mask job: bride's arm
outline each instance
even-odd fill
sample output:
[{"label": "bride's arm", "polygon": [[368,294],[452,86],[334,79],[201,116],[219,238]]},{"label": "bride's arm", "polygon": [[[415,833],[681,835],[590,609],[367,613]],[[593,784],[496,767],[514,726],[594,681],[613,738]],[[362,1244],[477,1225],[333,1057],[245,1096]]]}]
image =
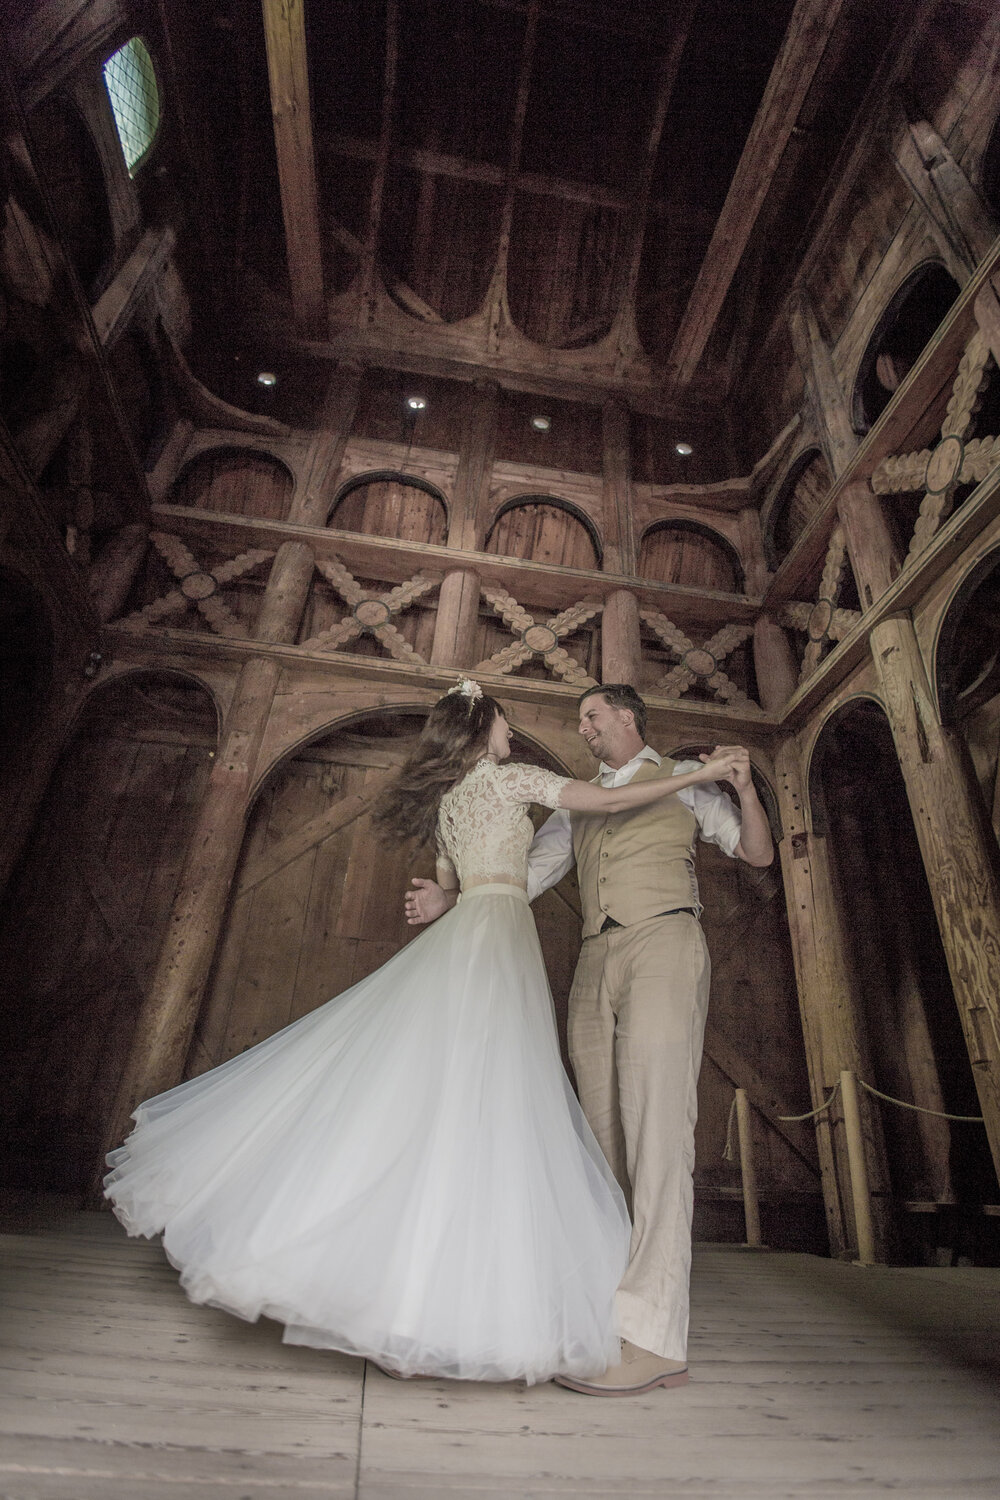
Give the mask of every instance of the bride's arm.
[{"label": "bride's arm", "polygon": [[593,783],[576,780],[570,781],[562,788],[559,799],[560,807],[573,811],[592,813],[614,813],[628,811],[651,804],[695,784],[732,778],[735,757],[727,755],[708,760],[696,771],[679,775],[632,783],[619,787],[605,788]]}]

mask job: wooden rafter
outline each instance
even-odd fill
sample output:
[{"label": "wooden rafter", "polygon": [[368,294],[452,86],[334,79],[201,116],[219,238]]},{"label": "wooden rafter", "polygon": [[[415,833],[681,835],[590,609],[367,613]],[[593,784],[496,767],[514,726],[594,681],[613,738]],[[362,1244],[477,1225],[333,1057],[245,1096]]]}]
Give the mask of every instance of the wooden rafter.
[{"label": "wooden rafter", "polygon": [[710,337],[814,77],[846,0],[798,0],[754,121],[669,356],[668,369],[672,381],[681,388],[691,382]]},{"label": "wooden rafter", "polygon": [[631,217],[626,255],[624,259],[624,275],[618,319],[618,345],[621,353],[632,353],[638,341],[635,336],[635,300],[648,218],[652,183],[666,115],[679,72],[681,59],[694,16],[697,0],[684,0],[684,4],[674,21],[671,45],[662,59],[658,74],[652,120],[646,143],[646,155]]},{"label": "wooden rafter", "polygon": [[496,262],[487,301],[489,308],[489,336],[491,349],[495,350],[499,335],[502,310],[506,302],[507,272],[514,206],[532,69],[534,60],[540,0],[530,0],[519,66],[518,82],[505,181],[504,200]]},{"label": "wooden rafter", "polygon": [[362,295],[360,301],[360,319],[363,326],[374,315],[376,271],[379,239],[391,150],[398,70],[398,0],[386,0],[386,23],[383,95],[380,134],[369,203],[369,211],[362,257]]},{"label": "wooden rafter", "polygon": [[317,183],[314,157],[303,0],[262,0],[278,170],[293,309],[297,325],[303,334],[322,332],[324,292]]}]

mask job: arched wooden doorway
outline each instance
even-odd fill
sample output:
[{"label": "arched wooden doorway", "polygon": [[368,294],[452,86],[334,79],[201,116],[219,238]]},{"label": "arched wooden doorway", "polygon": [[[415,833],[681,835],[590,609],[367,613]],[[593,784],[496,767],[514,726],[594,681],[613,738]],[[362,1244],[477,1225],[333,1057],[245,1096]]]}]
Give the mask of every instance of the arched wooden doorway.
[{"label": "arched wooden doorway", "polygon": [[204,793],[217,740],[217,714],[212,698],[199,683],[169,672],[135,672],[118,677],[93,693],[51,780],[27,850],[13,876],[0,912],[0,964],[5,1002],[0,1023],[6,1078],[0,1094],[0,1127],[9,1143],[13,1186],[86,1191],[98,1167],[106,1114],[129,1050],[134,1018],[156,961],[196,813]]},{"label": "arched wooden doorway", "polygon": [[[695,1181],[695,1238],[739,1242],[745,1238],[739,1167],[723,1158],[735,1088],[746,1089],[753,1112],[755,1157],[760,1189],[763,1239],[771,1247],[824,1253],[828,1250],[813,1128],[779,1120],[778,1116],[801,1113],[810,1094],[780,862],[758,870],[699,840],[696,846],[697,877],[704,910],[701,918],[712,961],[711,997],[699,1089]],[[781,831],[774,794],[766,781],[755,771],[754,781],[777,840]],[[676,760],[694,759],[711,744],[690,743],[670,750]],[[735,790],[723,786],[736,803]]]},{"label": "arched wooden doorway", "polygon": [[[355,717],[307,743],[274,767],[251,809],[225,924],[187,1063],[188,1077],[202,1073],[306,1014],[376,969],[420,932],[404,923],[403,897],[413,875],[434,876],[434,852],[428,848],[384,847],[372,832],[370,812],[378,793],[413,747],[424,721],[424,708],[382,710]],[[534,909],[562,1025],[579,938],[579,907],[571,877],[557,891],[547,892]],[[514,757],[565,773],[565,767],[536,742],[516,734]]]},{"label": "arched wooden doorway", "polygon": [[889,724],[881,705],[865,696],[848,701],[824,726],[813,754],[809,779],[814,828],[825,831],[849,967],[865,1081],[888,1095],[938,1115],[878,1103],[899,1245],[906,1260],[934,1263],[983,1254],[977,1206],[996,1197],[985,1133],[980,1125],[951,1123],[939,1114],[977,1115],[980,1111],[936,918]]}]

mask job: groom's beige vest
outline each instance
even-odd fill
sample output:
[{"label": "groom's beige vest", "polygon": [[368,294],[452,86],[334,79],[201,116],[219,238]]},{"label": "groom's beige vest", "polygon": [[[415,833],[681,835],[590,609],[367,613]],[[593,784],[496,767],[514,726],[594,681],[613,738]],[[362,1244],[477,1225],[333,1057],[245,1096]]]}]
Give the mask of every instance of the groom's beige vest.
[{"label": "groom's beige vest", "polygon": [[[584,938],[597,935],[607,915],[625,927],[673,909],[699,907],[693,850],[698,821],[677,795],[633,812],[604,815],[572,813],[571,824],[582,905]],[[675,762],[665,756],[659,767],[646,760],[631,780],[635,782],[672,775]]]}]

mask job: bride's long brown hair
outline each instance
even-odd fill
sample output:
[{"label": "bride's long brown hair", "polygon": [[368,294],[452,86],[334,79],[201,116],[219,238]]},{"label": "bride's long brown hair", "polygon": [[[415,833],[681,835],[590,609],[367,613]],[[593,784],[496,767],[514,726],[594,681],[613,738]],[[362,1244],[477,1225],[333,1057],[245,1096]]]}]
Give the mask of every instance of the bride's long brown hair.
[{"label": "bride's long brown hair", "polygon": [[453,690],[436,702],[431,709],[414,751],[378,800],[371,819],[384,842],[429,842],[434,838],[440,800],[486,752],[490,732],[497,712],[503,713],[502,705],[485,693],[475,698]]}]

